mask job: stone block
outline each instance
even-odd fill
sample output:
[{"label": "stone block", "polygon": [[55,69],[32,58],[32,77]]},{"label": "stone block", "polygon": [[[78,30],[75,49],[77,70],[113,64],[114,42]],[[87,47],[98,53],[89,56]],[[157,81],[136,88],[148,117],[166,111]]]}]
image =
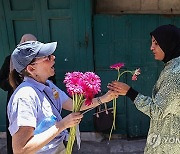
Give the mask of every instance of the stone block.
[{"label": "stone block", "polygon": [[97,0],[96,5],[96,11],[99,12],[107,12],[111,10],[112,10],[112,8],[114,0]]},{"label": "stone block", "polygon": [[175,10],[176,11],[180,11],[180,0],[159,0],[159,9],[163,11],[171,11]]},{"label": "stone block", "polygon": [[140,4],[141,4],[140,0],[131,0],[131,2],[126,0],[97,0],[96,7],[96,11],[99,12],[115,12],[130,11],[140,10]]},{"label": "stone block", "polygon": [[131,11],[140,10],[140,3],[141,5],[140,0],[134,0],[130,1],[124,0],[114,0],[114,8],[115,6],[117,10],[127,11]]},{"label": "stone block", "polygon": [[151,11],[158,10],[158,0],[141,0],[141,10],[146,11]]}]

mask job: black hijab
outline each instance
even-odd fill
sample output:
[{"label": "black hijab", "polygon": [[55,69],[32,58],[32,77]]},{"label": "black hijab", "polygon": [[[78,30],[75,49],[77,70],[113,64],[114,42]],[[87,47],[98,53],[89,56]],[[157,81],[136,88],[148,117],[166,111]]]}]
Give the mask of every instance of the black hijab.
[{"label": "black hijab", "polygon": [[154,36],[155,39],[165,54],[165,56],[163,60],[162,61],[166,63],[172,59],[180,56],[180,29],[173,25],[163,25],[157,28],[149,34],[152,36]]}]

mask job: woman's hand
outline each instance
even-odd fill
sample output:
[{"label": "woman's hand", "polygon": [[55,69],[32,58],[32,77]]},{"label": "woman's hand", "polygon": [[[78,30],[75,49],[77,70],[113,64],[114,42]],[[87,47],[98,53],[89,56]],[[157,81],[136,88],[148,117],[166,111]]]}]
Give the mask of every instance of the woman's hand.
[{"label": "woman's hand", "polygon": [[109,83],[107,87],[111,90],[117,92],[118,95],[126,95],[126,94],[130,88],[130,86],[124,83],[116,81],[112,81],[114,82]]},{"label": "woman's hand", "polygon": [[100,97],[100,100],[104,103],[109,102],[114,99],[117,98],[118,98],[118,92],[110,90],[107,92],[107,93]]},{"label": "woman's hand", "polygon": [[83,117],[83,115],[79,112],[74,112],[76,113],[72,113],[63,118],[61,121],[56,123],[56,124],[58,128],[58,125],[62,127],[63,124],[63,127],[66,128],[64,129],[72,127],[79,124],[81,120]]}]

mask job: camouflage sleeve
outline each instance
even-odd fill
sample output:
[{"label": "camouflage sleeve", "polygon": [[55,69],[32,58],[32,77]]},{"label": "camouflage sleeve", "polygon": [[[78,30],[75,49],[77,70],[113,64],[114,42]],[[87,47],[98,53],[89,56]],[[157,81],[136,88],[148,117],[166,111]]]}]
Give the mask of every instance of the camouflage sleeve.
[{"label": "camouflage sleeve", "polygon": [[160,118],[164,118],[167,114],[171,113],[172,114],[180,114],[180,73],[170,73],[167,77],[167,73],[163,78],[164,79],[159,81],[160,83],[157,82],[158,85],[160,85],[158,89],[154,89],[153,91],[152,98],[147,96],[141,95],[143,94],[138,94],[134,101],[135,105],[136,105],[137,109],[149,116],[150,118],[155,119]]}]

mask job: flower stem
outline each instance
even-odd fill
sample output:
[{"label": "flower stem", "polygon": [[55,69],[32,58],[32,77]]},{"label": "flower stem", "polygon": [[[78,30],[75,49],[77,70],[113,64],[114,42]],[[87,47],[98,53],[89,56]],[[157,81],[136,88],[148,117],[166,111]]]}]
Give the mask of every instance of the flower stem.
[{"label": "flower stem", "polygon": [[124,74],[127,73],[129,73],[133,74],[133,72],[132,71],[128,71],[127,69],[127,71],[123,71],[121,74],[118,69],[119,74],[118,72],[118,77],[117,81],[119,81],[120,77]]},{"label": "flower stem", "polygon": [[115,130],[116,129],[115,125],[116,117],[116,106],[117,102],[116,104],[116,99],[117,98],[113,99],[113,122],[110,133],[109,137],[109,141],[111,139],[113,128]]},{"label": "flower stem", "polygon": [[76,126],[72,127],[71,126],[70,130],[68,142],[66,149],[66,154],[71,154],[72,152],[73,145],[75,140],[76,132]]},{"label": "flower stem", "polygon": [[[74,126],[70,128],[69,138],[68,139],[68,143],[66,149],[66,154],[72,154],[72,151],[74,143],[76,136],[76,126]],[[82,98],[83,100],[83,95],[80,95],[76,93],[75,94],[74,93],[72,97],[73,101],[73,107],[72,111],[75,112],[79,112],[83,102]]]},{"label": "flower stem", "polygon": [[113,106],[114,110],[113,114],[114,118],[113,125],[114,127],[114,131],[116,129],[115,125],[116,113],[116,108],[117,104],[116,106],[117,102],[116,104],[116,99],[115,97],[113,105],[114,107]]},{"label": "flower stem", "polygon": [[118,68],[118,74],[117,81],[119,81],[120,77],[120,72]]},{"label": "flower stem", "polygon": [[[116,115],[116,107],[117,109],[116,105],[117,107],[117,102],[116,98],[114,99],[113,100],[113,122],[109,137],[109,141],[111,139],[113,128],[115,130],[116,129],[115,125]],[[133,74],[133,72],[132,71],[128,71],[127,69],[127,71],[123,71],[121,74],[119,68],[118,70],[118,76],[116,81],[120,81],[119,80],[122,75],[126,73],[130,73]]]},{"label": "flower stem", "polygon": [[73,95],[72,94],[73,102],[73,107],[72,111],[74,112],[75,104],[74,105],[75,100],[75,96]]}]

